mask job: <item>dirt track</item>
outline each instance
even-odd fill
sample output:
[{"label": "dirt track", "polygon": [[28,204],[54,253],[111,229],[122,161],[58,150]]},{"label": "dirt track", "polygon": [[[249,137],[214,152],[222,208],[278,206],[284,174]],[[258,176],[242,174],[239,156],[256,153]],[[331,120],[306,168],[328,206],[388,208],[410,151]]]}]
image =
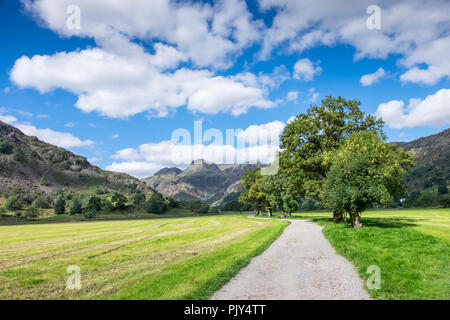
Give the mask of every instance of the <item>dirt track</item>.
[{"label": "dirt track", "polygon": [[290,220],[291,224],[286,228],[281,236],[261,255],[252,259],[249,265],[244,268],[228,283],[213,295],[212,299],[224,300],[229,299],[245,300],[250,299],[309,299],[313,300],[320,299],[371,299],[363,285],[363,281],[359,278],[356,268],[347,260],[336,253],[334,249],[321,233],[322,228],[311,221],[297,220]]}]

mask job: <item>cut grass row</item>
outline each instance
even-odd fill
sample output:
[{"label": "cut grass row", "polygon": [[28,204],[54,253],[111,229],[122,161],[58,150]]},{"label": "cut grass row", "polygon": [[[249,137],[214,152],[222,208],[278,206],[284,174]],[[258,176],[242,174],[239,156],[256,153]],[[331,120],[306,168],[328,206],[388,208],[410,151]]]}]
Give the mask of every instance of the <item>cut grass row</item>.
[{"label": "cut grass row", "polygon": [[[0,226],[0,299],[179,299],[183,298],[198,299],[205,299],[224,284],[254,256],[262,252],[277,238],[288,223],[276,221],[257,221],[239,216],[216,216],[212,217],[191,217],[187,218],[116,221],[101,221],[5,226]],[[82,290],[66,290],[67,267],[71,265],[78,265],[81,270]]]},{"label": "cut grass row", "polygon": [[450,209],[411,209],[409,210],[376,210],[363,213],[362,220],[366,227],[361,229],[353,229],[347,224],[335,224],[330,221],[331,213],[323,212],[306,212],[293,214],[293,218],[304,219],[310,219],[324,227],[323,233],[339,254],[345,257],[355,265],[362,279],[367,280],[372,273],[367,273],[367,268],[372,265],[379,266],[381,273],[381,289],[368,289],[371,296],[377,299],[450,299]]}]

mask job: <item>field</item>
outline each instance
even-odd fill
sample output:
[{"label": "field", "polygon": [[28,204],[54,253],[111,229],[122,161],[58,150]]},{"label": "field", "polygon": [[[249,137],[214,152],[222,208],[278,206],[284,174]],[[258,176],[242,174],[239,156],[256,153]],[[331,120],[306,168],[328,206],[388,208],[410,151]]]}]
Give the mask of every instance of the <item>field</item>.
[{"label": "field", "polygon": [[307,212],[293,214],[294,218],[314,220],[324,227],[323,233],[339,253],[351,261],[357,268],[361,277],[365,280],[371,275],[366,272],[369,265],[376,265],[380,267],[381,275],[381,288],[368,290],[371,296],[377,299],[450,299],[450,209],[410,209],[408,210],[376,210],[365,212],[362,215],[366,227],[362,229],[353,229],[344,224],[336,225],[329,221],[332,213],[322,212]]},{"label": "field", "polygon": [[[265,250],[281,233],[288,222],[254,220],[237,215],[220,216],[134,220],[74,222],[0,226],[0,299],[203,299],[207,298],[225,283],[254,256]],[[66,282],[69,276],[66,268],[72,265],[78,266],[81,271],[81,290],[66,290]]]}]

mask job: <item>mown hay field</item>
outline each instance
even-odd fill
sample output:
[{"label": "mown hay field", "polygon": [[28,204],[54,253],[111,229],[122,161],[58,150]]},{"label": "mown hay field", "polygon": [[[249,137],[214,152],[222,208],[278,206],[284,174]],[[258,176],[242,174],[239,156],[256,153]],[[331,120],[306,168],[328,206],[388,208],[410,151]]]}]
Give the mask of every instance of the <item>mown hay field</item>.
[{"label": "mown hay field", "polygon": [[[239,215],[137,220],[78,222],[0,226],[0,299],[205,299],[224,284],[256,255],[260,254],[279,236],[288,222],[249,219]],[[66,271],[72,264],[80,268],[81,289],[67,289],[66,283],[71,274]]]}]

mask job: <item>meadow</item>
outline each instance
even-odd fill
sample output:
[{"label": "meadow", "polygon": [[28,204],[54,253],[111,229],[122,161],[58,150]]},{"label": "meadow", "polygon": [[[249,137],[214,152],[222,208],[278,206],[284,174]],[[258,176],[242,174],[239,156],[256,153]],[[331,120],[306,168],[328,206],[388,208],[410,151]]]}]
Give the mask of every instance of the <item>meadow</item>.
[{"label": "meadow", "polygon": [[293,214],[293,218],[302,219],[310,219],[324,227],[323,232],[338,253],[350,260],[357,268],[362,279],[367,280],[371,273],[367,273],[367,268],[372,265],[379,266],[381,273],[381,284],[380,289],[368,289],[371,296],[376,299],[450,299],[450,209],[399,209],[397,210],[373,210],[362,213],[362,221],[366,227],[359,229],[354,229],[348,224],[335,224],[330,221],[331,213],[327,212],[302,212]]},{"label": "meadow", "polygon": [[[108,221],[94,221],[14,225],[0,226],[0,299],[205,299],[224,284],[238,271],[249,262],[252,257],[261,253],[279,236],[288,222],[249,219],[238,215]],[[81,290],[70,290],[65,287],[69,275],[66,268],[72,265],[79,266],[81,273]]]}]

